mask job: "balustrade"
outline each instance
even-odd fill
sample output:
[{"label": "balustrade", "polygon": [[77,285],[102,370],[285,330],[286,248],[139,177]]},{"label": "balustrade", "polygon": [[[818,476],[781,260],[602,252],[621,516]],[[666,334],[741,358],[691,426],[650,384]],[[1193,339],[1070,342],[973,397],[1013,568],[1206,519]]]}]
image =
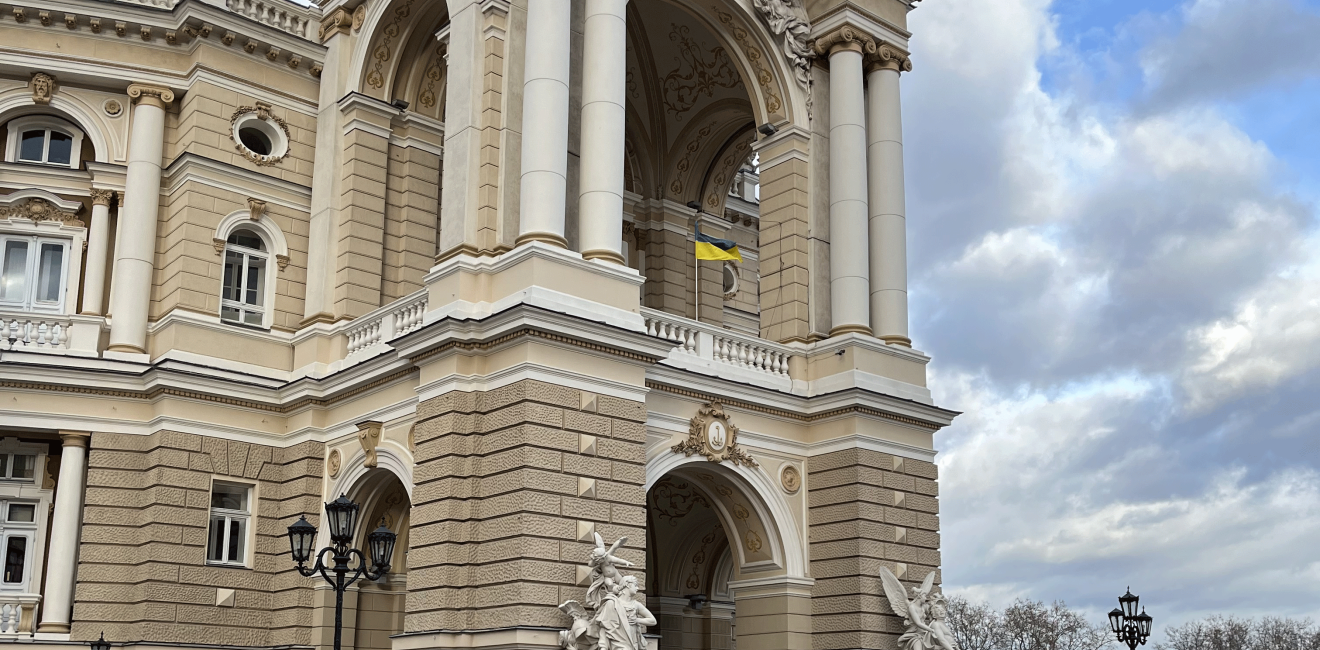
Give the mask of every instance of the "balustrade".
[{"label": "balustrade", "polygon": [[344,365],[350,365],[390,349],[387,342],[396,337],[412,332],[421,326],[428,303],[428,293],[423,289],[352,321],[345,330],[345,334],[348,339],[347,354]]},{"label": "balustrade", "polygon": [[737,381],[743,381],[786,391],[792,390],[792,381],[789,375],[789,360],[793,353],[792,348],[751,336],[740,334],[651,309],[643,309],[648,334],[674,342],[675,346],[665,364]]}]

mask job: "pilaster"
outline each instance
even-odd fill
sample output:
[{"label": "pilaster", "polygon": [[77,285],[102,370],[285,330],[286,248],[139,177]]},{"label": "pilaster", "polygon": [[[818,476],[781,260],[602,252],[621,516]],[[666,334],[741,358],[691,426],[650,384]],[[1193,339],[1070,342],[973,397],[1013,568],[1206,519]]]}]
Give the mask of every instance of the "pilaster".
[{"label": "pilaster", "polygon": [[399,108],[354,92],[339,102],[343,123],[343,163],[339,171],[339,208],[336,212],[335,229],[335,266],[334,306],[337,317],[357,317],[381,306],[381,298],[389,140],[391,133],[391,120],[400,113]]}]

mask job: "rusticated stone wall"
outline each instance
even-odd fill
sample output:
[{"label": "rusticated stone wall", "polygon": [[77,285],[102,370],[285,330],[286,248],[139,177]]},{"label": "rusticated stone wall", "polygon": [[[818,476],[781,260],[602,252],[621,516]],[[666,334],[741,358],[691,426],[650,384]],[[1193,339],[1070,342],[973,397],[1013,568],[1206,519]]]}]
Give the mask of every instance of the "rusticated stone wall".
[{"label": "rusticated stone wall", "polygon": [[[312,641],[312,579],[298,576],[290,561],[286,527],[301,514],[318,523],[324,450],[322,443],[306,442],[285,449],[175,432],[161,432],[148,436],[94,433],[91,442],[72,634],[74,640],[93,640],[102,632],[117,643],[137,641],[254,646],[309,645]],[[252,568],[207,566],[205,545],[209,514],[209,497],[213,475],[256,483],[257,496],[253,522],[256,532]],[[235,589],[233,607],[217,607],[217,589]]]},{"label": "rusticated stone wall", "polygon": [[812,599],[813,647],[817,650],[868,648],[895,648],[898,635],[903,631],[902,618],[892,614],[880,582],[879,567],[886,567],[907,584],[919,584],[930,571],[938,571],[939,557],[937,466],[931,463],[855,448],[811,458],[808,470],[811,573],[816,580]]},{"label": "rusticated stone wall", "polygon": [[569,621],[556,607],[567,599],[583,599],[586,588],[578,586],[578,567],[584,564],[591,547],[590,529],[611,541],[625,534],[630,540],[618,555],[639,565],[632,572],[644,576],[645,550],[645,405],[529,379],[486,392],[452,392],[419,405],[405,631],[471,630],[518,626],[563,626]]}]

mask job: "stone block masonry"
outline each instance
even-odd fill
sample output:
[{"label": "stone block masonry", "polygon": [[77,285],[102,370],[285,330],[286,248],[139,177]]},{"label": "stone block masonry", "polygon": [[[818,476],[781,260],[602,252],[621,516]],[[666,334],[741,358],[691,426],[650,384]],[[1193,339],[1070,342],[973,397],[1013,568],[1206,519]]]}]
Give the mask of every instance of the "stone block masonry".
[{"label": "stone block masonry", "polygon": [[811,458],[808,469],[809,530],[811,573],[816,580],[812,596],[813,649],[893,649],[904,628],[901,618],[892,613],[880,583],[879,568],[884,565],[906,583],[917,585],[932,571],[938,571],[940,562],[938,525],[937,468],[932,463],[856,448]]},{"label": "stone block masonry", "polygon": [[[148,436],[92,433],[72,632],[73,640],[94,640],[101,632],[118,643],[135,641],[244,646],[311,645],[313,581],[297,574],[288,556],[287,526],[303,513],[314,523],[319,521],[324,448],[321,443],[308,442],[284,448],[164,431]],[[250,567],[207,566],[206,547],[212,479],[226,479],[255,486],[254,533]],[[233,607],[217,607],[217,589],[234,589]]]},{"label": "stone block masonry", "polygon": [[611,541],[623,535],[630,539],[618,555],[638,565],[629,571],[643,578],[645,567],[645,404],[532,380],[525,380],[485,392],[451,392],[418,405],[416,465],[409,556],[409,587],[404,632],[475,630],[517,626],[565,626],[569,619],[556,608],[564,600],[585,598],[578,571],[590,551],[592,531]]}]

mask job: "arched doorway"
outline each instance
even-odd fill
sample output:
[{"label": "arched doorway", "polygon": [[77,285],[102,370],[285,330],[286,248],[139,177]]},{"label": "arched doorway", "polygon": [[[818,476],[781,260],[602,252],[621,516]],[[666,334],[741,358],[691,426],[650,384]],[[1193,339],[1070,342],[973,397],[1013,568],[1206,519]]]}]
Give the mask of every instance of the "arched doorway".
[{"label": "arched doorway", "polygon": [[[365,454],[358,452],[347,465],[356,469],[341,475],[329,494],[344,494],[360,506],[353,546],[366,552],[368,534],[383,524],[398,535],[389,573],[374,582],[361,578],[344,594],[342,647],[357,650],[389,650],[392,646],[391,636],[403,632],[408,569],[407,564],[411,507],[410,494],[404,481],[411,481],[397,455],[382,446],[378,450],[378,467],[364,467]],[[323,649],[331,647],[334,628],[334,592],[327,585],[317,584],[316,628],[313,643]]]},{"label": "arched doorway", "polygon": [[720,650],[744,647],[805,647],[810,644],[810,581],[802,577],[804,559],[795,528],[771,495],[749,478],[761,470],[707,462],[703,459],[672,456],[652,461],[648,470],[660,476],[648,484],[647,603],[660,621],[652,632],[660,635],[660,650]]}]

